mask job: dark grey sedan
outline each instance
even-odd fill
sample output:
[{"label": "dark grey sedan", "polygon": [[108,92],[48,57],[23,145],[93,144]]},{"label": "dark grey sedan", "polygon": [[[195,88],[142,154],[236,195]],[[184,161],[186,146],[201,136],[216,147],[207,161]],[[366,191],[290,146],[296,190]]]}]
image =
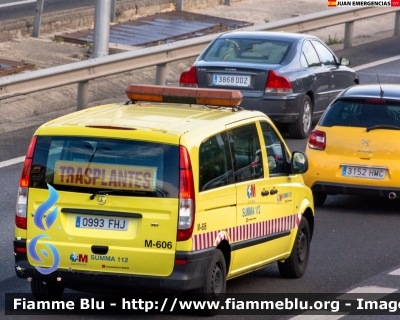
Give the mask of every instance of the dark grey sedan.
[{"label": "dark grey sedan", "polygon": [[204,88],[223,88],[240,90],[244,96],[241,106],[247,109],[261,111],[268,115],[276,124],[287,124],[291,138],[305,138],[309,135],[312,121],[318,119],[337,94],[348,87],[359,83],[358,77],[355,71],[347,67],[351,62],[346,58],[339,58],[319,39],[311,35],[274,32],[254,32],[236,31],[223,34],[211,43],[199,56],[191,69],[182,73],[180,79],[180,86],[188,86]]}]

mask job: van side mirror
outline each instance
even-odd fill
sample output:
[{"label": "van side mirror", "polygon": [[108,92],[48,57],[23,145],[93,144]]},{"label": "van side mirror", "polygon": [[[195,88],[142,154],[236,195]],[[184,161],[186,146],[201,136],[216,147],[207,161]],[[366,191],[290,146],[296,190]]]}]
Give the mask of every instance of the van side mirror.
[{"label": "van side mirror", "polygon": [[340,65],[345,66],[349,66],[350,64],[350,60],[348,58],[342,57],[341,56],[339,63]]},{"label": "van side mirror", "polygon": [[291,166],[291,173],[294,174],[301,174],[305,173],[308,169],[308,160],[306,156],[303,152],[298,151],[294,151],[292,155]]}]

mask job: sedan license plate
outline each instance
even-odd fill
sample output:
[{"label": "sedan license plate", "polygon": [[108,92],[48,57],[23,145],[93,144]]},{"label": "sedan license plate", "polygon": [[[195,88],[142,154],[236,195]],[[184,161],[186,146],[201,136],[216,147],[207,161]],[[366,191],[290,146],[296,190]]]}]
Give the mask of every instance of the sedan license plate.
[{"label": "sedan license plate", "polygon": [[385,178],[386,173],[386,169],[381,168],[367,167],[347,166],[343,166],[342,169],[342,176],[349,177],[367,178],[380,180]]},{"label": "sedan license plate", "polygon": [[250,76],[236,75],[216,74],[214,74],[213,79],[213,84],[217,85],[230,86],[250,86],[250,81],[251,77]]},{"label": "sedan license plate", "polygon": [[97,229],[108,230],[127,231],[128,225],[128,219],[112,218],[107,218],[98,216],[94,216],[88,217],[77,216],[76,219],[76,225],[75,223],[76,228],[84,228]]}]

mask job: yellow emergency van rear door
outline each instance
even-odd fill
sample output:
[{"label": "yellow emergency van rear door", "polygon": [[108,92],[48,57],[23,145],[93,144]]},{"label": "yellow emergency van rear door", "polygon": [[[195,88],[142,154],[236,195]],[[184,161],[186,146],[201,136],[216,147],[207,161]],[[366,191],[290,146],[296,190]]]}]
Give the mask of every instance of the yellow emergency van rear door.
[{"label": "yellow emergency van rear door", "polygon": [[179,164],[179,146],[130,140],[77,137],[39,137],[34,154],[28,200],[28,258],[30,263],[44,272],[54,269],[89,271],[166,276],[170,275],[174,266],[178,212]]}]

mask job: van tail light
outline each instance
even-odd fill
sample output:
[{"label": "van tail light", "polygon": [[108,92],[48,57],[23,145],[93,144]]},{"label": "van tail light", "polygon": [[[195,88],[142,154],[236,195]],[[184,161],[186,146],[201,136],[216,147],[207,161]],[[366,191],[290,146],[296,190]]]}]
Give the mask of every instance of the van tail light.
[{"label": "van tail light", "polygon": [[326,136],[325,132],[320,131],[316,130],[313,130],[310,134],[308,142],[308,146],[313,149],[320,150],[324,150],[326,146]]},{"label": "van tail light", "polygon": [[30,182],[30,177],[33,155],[37,139],[37,136],[34,136],[32,139],[27,151],[25,160],[23,166],[20,180],[16,206],[16,225],[18,228],[25,229],[27,228],[27,214],[26,212],[27,208],[27,204],[28,190]]},{"label": "van tail light", "polygon": [[265,91],[267,93],[293,93],[291,81],[286,77],[276,74],[274,70],[270,70],[268,74],[268,76]]},{"label": "van tail light", "polygon": [[180,161],[179,204],[178,231],[177,237],[177,241],[184,241],[188,240],[191,236],[193,231],[195,214],[195,195],[193,175],[189,154],[186,148],[180,145]]},{"label": "van tail light", "polygon": [[182,72],[181,76],[180,77],[179,86],[184,87],[198,87],[197,72],[195,67],[193,66],[187,71]]}]

